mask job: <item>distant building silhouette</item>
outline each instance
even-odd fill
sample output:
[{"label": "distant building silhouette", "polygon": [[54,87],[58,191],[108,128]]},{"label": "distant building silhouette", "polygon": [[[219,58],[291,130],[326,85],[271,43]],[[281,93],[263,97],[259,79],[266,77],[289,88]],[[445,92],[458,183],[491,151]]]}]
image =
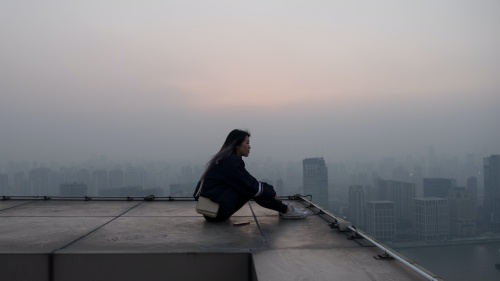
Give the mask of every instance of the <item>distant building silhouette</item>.
[{"label": "distant building silhouette", "polygon": [[91,195],[95,195],[99,194],[99,191],[102,190],[109,189],[109,174],[107,170],[101,169],[97,169],[92,172],[91,177],[91,187],[89,192]]},{"label": "distant building silhouette", "polygon": [[449,199],[450,221],[450,234],[454,236],[465,237],[474,236],[476,232],[476,206],[475,199],[465,187],[455,187],[450,193]]},{"label": "distant building silhouette", "polygon": [[448,178],[423,178],[423,197],[431,197],[448,198],[449,193],[456,184],[454,179]]},{"label": "distant building silhouette", "polygon": [[32,195],[30,187],[29,182],[26,178],[24,172],[16,172],[14,175],[14,181],[13,185],[17,191],[15,195]]},{"label": "distant building silhouette", "polygon": [[87,196],[88,189],[87,184],[83,183],[66,183],[60,185],[60,196],[67,197],[82,197]]},{"label": "distant building silhouette", "polygon": [[351,221],[355,226],[363,228],[365,227],[365,207],[366,203],[365,198],[365,193],[362,185],[351,185],[349,188],[349,210],[348,214],[349,221]]},{"label": "distant building silhouette", "polygon": [[104,197],[110,196],[114,197],[117,196],[121,197],[132,196],[138,196],[143,197],[151,195],[158,196],[164,196],[164,193],[162,189],[158,188],[144,188],[141,186],[124,186],[126,187],[103,189],[99,190],[99,196],[106,196]]},{"label": "distant building silhouette", "polygon": [[416,184],[407,182],[389,180],[385,180],[378,178],[375,181],[375,186],[378,192],[378,200],[385,200],[394,202],[396,213],[396,221],[404,221],[406,222],[399,222],[403,224],[405,223],[408,224],[408,227],[411,227],[411,207],[412,199],[416,197]]},{"label": "distant building silhouette", "polygon": [[91,182],[91,172],[87,169],[80,169],[76,171],[75,176],[75,182],[87,184],[85,185],[89,186]]},{"label": "distant building silhouette", "polygon": [[122,169],[117,167],[109,171],[109,188],[112,189],[117,189],[125,186],[124,179],[124,174]]},{"label": "distant building silhouette", "polygon": [[473,176],[467,178],[467,190],[471,196],[474,200],[477,205],[478,201],[477,203],[478,196],[478,185],[477,178]]},{"label": "distant building silhouette", "polygon": [[139,186],[144,187],[145,185],[145,180],[146,174],[145,170],[141,167],[135,167],[131,165],[130,165],[126,168],[125,173],[125,186]]},{"label": "distant building silhouette", "polygon": [[491,230],[499,232],[500,230],[500,155],[491,155],[490,157],[486,157],[483,161],[484,177],[484,223],[487,228]]},{"label": "distant building silhouette", "polygon": [[389,241],[394,238],[396,234],[395,211],[394,202],[390,201],[368,201],[366,205],[366,218],[367,232],[372,236],[383,241]]},{"label": "distant building silhouette", "polygon": [[49,195],[49,177],[50,169],[46,168],[36,168],[29,171],[29,179],[31,190],[31,194],[29,195],[33,195],[42,196]]},{"label": "distant building silhouette", "polygon": [[416,238],[422,240],[437,240],[446,239],[449,235],[449,212],[448,199],[435,197],[425,197],[421,198],[413,198],[413,232]]},{"label": "distant building silhouette", "polygon": [[321,158],[307,158],[303,160],[303,181],[304,195],[312,195],[312,201],[327,209],[329,208],[328,199],[328,172],[324,160],[321,156]]}]

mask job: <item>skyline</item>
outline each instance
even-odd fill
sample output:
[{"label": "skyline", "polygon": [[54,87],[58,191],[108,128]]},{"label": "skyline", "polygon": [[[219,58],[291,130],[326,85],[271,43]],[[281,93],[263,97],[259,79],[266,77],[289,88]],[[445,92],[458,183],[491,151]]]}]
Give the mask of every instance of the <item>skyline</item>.
[{"label": "skyline", "polygon": [[219,149],[229,131],[235,128],[249,129],[252,134],[250,159],[270,157],[279,161],[319,156],[329,159],[349,158],[355,156],[370,158],[423,154],[431,144],[441,153],[457,155],[480,151],[486,156],[500,153],[500,131],[496,123],[500,120],[500,52],[500,2],[483,0],[404,3],[396,1],[345,3],[338,1],[260,1],[251,3],[235,3],[228,1],[143,1],[139,3],[123,3],[119,1],[74,1],[70,2],[4,1],[0,10],[0,34],[6,41],[0,48],[0,93],[0,127],[2,138],[1,159],[41,161],[72,161],[106,153],[111,159],[137,158],[152,159],[199,159],[202,164]]}]

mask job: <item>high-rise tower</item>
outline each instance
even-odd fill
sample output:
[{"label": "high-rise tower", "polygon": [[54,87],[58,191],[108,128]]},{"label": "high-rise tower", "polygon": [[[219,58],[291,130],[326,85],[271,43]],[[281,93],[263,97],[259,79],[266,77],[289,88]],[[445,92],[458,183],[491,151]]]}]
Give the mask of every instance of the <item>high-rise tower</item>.
[{"label": "high-rise tower", "polygon": [[303,160],[303,181],[304,195],[312,195],[312,200],[316,203],[325,208],[328,208],[328,174],[324,159],[322,157],[318,158],[307,158]]},{"label": "high-rise tower", "polygon": [[426,197],[430,197],[447,198],[451,190],[456,184],[454,179],[448,178],[423,178],[423,196]]},{"label": "high-rise tower", "polygon": [[363,186],[359,185],[351,185],[349,188],[349,220],[357,226],[363,228],[364,228],[365,224],[365,196]]}]

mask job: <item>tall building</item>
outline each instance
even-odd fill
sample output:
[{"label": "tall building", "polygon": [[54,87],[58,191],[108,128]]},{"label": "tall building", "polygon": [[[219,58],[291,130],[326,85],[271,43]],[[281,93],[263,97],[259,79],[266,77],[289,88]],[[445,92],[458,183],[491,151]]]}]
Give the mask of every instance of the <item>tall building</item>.
[{"label": "tall building", "polygon": [[324,160],[321,156],[320,158],[307,158],[303,160],[303,181],[304,195],[311,195],[314,202],[325,208],[329,208],[328,199],[328,172]]},{"label": "tall building", "polygon": [[366,218],[367,232],[372,236],[380,240],[385,241],[390,241],[396,235],[396,231],[395,214],[394,202],[390,201],[368,201],[366,205]]},{"label": "tall building", "polygon": [[449,212],[448,199],[435,197],[425,197],[421,198],[413,198],[413,232],[417,239],[424,240],[437,240],[446,239],[449,235]]},{"label": "tall building", "polygon": [[500,231],[500,155],[491,155],[490,157],[486,157],[483,162],[484,176],[484,223],[487,228],[493,231]]},{"label": "tall building", "polygon": [[365,227],[365,196],[363,186],[359,185],[351,185],[349,188],[349,219],[355,226],[363,228]]},{"label": "tall building", "polygon": [[451,190],[455,185],[455,180],[450,178],[423,178],[423,196],[426,197],[432,197],[447,198]]},{"label": "tall building", "polygon": [[402,220],[407,221],[409,228],[411,223],[411,205],[412,199],[416,197],[416,184],[407,182],[389,180],[385,180],[378,178],[375,181],[375,185],[378,192],[378,200],[383,200],[390,201],[394,202],[396,213],[396,220]]},{"label": "tall building", "polygon": [[455,187],[450,193],[449,199],[450,221],[450,234],[454,236],[463,237],[471,236],[475,235],[476,231],[476,206],[475,199],[465,187]]}]

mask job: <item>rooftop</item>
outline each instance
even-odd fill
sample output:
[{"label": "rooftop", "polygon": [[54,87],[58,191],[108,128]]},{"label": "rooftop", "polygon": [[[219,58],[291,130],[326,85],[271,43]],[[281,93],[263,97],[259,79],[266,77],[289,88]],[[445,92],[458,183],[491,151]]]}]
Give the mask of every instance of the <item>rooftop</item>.
[{"label": "rooftop", "polygon": [[[331,217],[304,201],[290,200],[295,206],[306,208],[312,214],[304,220],[293,221],[280,219],[276,212],[261,207],[252,201],[247,204],[227,221],[220,223],[209,223],[200,215],[195,212],[195,200],[168,200],[68,200],[52,199],[8,200],[0,201],[0,262],[3,266],[0,272],[0,280],[170,280],[385,280],[429,280],[396,259],[381,259],[385,251],[376,247],[366,239],[349,239],[352,232],[331,228]],[[239,222],[250,222],[243,225],[234,225]]]}]

